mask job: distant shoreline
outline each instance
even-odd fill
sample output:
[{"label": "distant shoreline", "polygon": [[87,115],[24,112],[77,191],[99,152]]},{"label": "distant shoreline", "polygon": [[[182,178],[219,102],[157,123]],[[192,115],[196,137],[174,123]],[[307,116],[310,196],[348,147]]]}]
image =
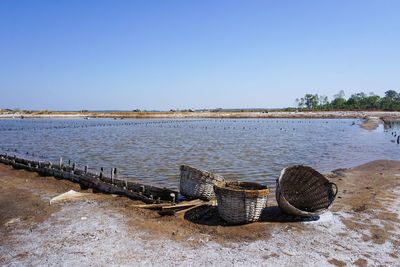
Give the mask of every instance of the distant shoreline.
[{"label": "distant shoreline", "polygon": [[130,119],[170,119],[213,118],[219,119],[228,118],[238,119],[261,118],[297,118],[301,119],[305,118],[346,119],[363,119],[374,118],[378,120],[400,120],[400,111],[298,111],[300,112],[292,111],[220,111],[218,112],[81,112],[48,112],[46,113],[36,112],[28,114],[26,113],[0,113],[0,119],[30,119],[75,118],[107,118]]}]

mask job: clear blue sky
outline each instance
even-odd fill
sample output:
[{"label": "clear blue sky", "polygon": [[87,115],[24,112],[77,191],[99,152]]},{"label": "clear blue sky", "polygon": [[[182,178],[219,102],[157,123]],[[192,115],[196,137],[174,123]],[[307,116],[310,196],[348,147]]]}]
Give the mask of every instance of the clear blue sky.
[{"label": "clear blue sky", "polygon": [[93,109],[150,109],[167,110],[171,108],[208,108],[285,107],[293,105],[295,97],[301,97],[306,93],[317,93],[331,97],[340,90],[344,90],[347,96],[357,91],[372,92],[382,95],[389,88],[400,92],[400,1],[355,1],[351,0],[341,1],[204,1],[99,1],[34,1],[2,0],[0,6],[0,107],[7,108],[65,110]]}]

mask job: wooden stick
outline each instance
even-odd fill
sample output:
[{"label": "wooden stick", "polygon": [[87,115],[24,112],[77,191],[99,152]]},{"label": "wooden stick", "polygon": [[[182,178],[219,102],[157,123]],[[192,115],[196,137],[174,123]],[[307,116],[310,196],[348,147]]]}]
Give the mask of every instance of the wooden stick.
[{"label": "wooden stick", "polygon": [[173,210],[182,209],[195,206],[200,204],[202,205],[206,203],[208,203],[207,202],[200,200],[196,199],[196,200],[189,201],[185,201],[181,203],[174,205],[167,206],[163,207],[162,208],[163,211],[169,210]]},{"label": "wooden stick", "polygon": [[169,209],[167,208],[171,207],[173,206],[162,207],[162,208],[158,213],[163,216],[179,215],[188,211],[199,207],[207,204],[207,202],[203,202],[198,204],[190,206],[186,205],[187,206],[180,206],[180,209],[176,210],[177,209]]},{"label": "wooden stick", "polygon": [[165,206],[171,206],[171,203],[160,203],[158,204],[143,204],[135,205],[131,205],[131,207],[140,208],[156,210],[160,210]]}]

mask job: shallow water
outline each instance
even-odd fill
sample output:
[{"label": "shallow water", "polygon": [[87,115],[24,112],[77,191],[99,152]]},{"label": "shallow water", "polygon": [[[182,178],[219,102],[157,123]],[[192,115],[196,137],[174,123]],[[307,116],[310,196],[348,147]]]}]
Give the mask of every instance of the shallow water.
[{"label": "shallow water", "polygon": [[3,152],[14,153],[26,157],[36,156],[43,160],[57,161],[61,156],[65,161],[70,160],[97,170],[102,166],[106,168],[117,167],[120,176],[149,183],[176,188],[179,182],[179,165],[188,164],[223,175],[229,179],[237,179],[267,184],[273,187],[280,170],[289,165],[296,164],[309,165],[324,173],[334,169],[351,167],[377,159],[391,159],[400,160],[400,145],[393,142],[395,133],[400,133],[400,126],[393,123],[392,128],[384,129],[382,125],[376,131],[367,131],[358,126],[359,120],[345,119],[231,119],[167,120],[59,119],[13,120],[5,119],[0,121],[0,148]]}]

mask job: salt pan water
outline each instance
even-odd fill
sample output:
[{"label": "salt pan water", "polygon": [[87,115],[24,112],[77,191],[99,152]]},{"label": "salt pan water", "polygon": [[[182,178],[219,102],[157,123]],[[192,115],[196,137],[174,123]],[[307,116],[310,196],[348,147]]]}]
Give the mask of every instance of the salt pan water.
[{"label": "salt pan water", "polygon": [[400,133],[397,125],[385,130],[381,127],[374,131],[365,130],[359,127],[360,120],[344,119],[203,119],[183,120],[93,119],[2,119],[0,123],[0,150],[21,156],[35,156],[42,160],[57,161],[61,156],[65,161],[69,160],[98,171],[100,167],[117,168],[121,177],[173,188],[177,188],[179,181],[179,165],[187,164],[223,175],[229,179],[259,182],[273,187],[281,169],[289,165],[298,164],[309,165],[324,173],[334,169],[351,167],[378,159],[391,159],[400,160],[400,146],[393,142],[395,132]]}]

